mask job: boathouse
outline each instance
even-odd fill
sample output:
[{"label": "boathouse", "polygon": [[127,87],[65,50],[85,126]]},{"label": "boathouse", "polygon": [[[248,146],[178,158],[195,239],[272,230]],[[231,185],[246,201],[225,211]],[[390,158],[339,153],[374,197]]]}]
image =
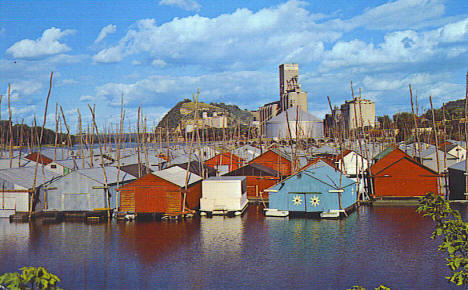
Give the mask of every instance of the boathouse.
[{"label": "boathouse", "polygon": [[244,160],[244,161],[249,162],[253,159],[261,155],[261,149],[258,148],[247,144],[246,144],[232,150],[232,153],[238,156]]},{"label": "boathouse", "polygon": [[[17,212],[25,212],[41,210],[44,206],[43,197],[44,186],[61,176],[44,168],[40,167],[36,169],[33,165],[30,167],[26,167],[6,169],[0,170],[0,212],[6,213],[3,216],[8,216]],[[34,177],[36,173],[36,182],[34,185]]]},{"label": "boathouse", "polygon": [[278,149],[274,148],[275,149],[270,149],[259,156],[250,161],[250,163],[256,163],[270,168],[274,170],[279,172],[281,176],[287,176],[291,175],[292,166],[291,165],[291,157],[287,154],[283,152]]},{"label": "boathouse", "polygon": [[120,166],[120,170],[121,170],[135,177],[135,178],[139,178],[153,171],[142,164],[130,164],[128,165]]},{"label": "boathouse", "polygon": [[185,184],[187,171],[177,166],[176,166],[159,171],[153,172],[119,188],[120,196],[120,212],[145,213],[159,213],[171,215],[178,215],[189,209],[199,209],[201,194],[201,177],[189,172],[188,177],[187,190],[185,190]]},{"label": "boathouse", "polygon": [[215,214],[228,214],[231,212],[235,212],[240,213],[244,211],[248,205],[246,182],[246,178],[242,176],[216,176],[218,177],[213,177],[203,180],[202,185],[202,197],[200,201],[200,211]]},{"label": "boathouse", "polygon": [[53,181],[44,188],[44,210],[57,211],[92,211],[96,209],[114,208],[118,207],[118,201],[117,194],[115,190],[117,187],[136,179],[135,177],[114,167],[103,167],[107,176],[104,176],[103,168],[99,167],[75,170],[64,176]]},{"label": "boathouse", "polygon": [[41,153],[40,155],[39,152],[34,152],[24,157],[27,159],[34,162],[37,162],[45,166],[52,162],[53,160],[50,158]]},{"label": "boathouse", "polygon": [[280,211],[295,212],[319,213],[335,211],[339,213],[352,208],[356,202],[357,198],[355,181],[345,176],[333,167],[322,161],[319,161],[314,164],[282,181],[267,190],[270,192],[269,199],[269,208]]},{"label": "boathouse", "polygon": [[438,173],[423,165],[398,148],[391,146],[375,156],[376,163],[370,167],[370,171],[373,184],[374,197],[408,197],[423,196],[429,192],[438,193],[437,181]]},{"label": "boathouse", "polygon": [[219,175],[222,175],[238,168],[242,166],[243,162],[243,159],[229,152],[223,152],[205,161],[205,164],[217,170]]},{"label": "boathouse", "polygon": [[457,163],[453,165],[448,168],[449,184],[449,193],[448,200],[464,200],[468,199],[468,195],[464,195],[467,191],[466,186],[466,181],[467,177],[465,174],[466,170],[465,165],[465,160]]},{"label": "boathouse", "polygon": [[264,192],[265,189],[270,187],[277,183],[282,177],[279,172],[275,170],[258,163],[251,163],[226,174],[224,176],[246,176],[247,197],[250,199],[255,199],[268,198],[268,193]]},{"label": "boathouse", "polygon": [[367,170],[368,165],[368,161],[362,156],[354,151],[350,150],[345,150],[342,154],[338,154],[336,158],[337,158],[337,166],[342,172],[350,177],[356,177],[357,174],[361,174],[363,171]]}]

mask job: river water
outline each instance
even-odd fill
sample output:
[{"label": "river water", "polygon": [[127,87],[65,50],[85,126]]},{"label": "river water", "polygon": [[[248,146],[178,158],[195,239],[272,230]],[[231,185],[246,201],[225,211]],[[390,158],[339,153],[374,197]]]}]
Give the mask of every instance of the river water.
[{"label": "river water", "polygon": [[[359,285],[372,289],[382,284],[393,289],[455,289],[443,278],[449,273],[445,263],[445,255],[437,251],[439,241],[428,238],[433,230],[433,222],[415,212],[415,207],[387,206],[361,207],[344,220],[320,220],[304,218],[271,218],[263,217],[261,206],[250,206],[246,214],[241,217],[226,218],[222,217],[200,218],[178,222],[138,222],[89,224],[66,222],[57,224],[27,223],[11,223],[6,219],[0,219],[0,273],[14,271],[23,266],[43,266],[61,278],[60,286],[67,289],[143,289],[166,288],[175,289],[198,288],[206,289],[235,288],[252,289],[267,288],[344,289]],[[468,206],[457,206],[466,217]]]}]

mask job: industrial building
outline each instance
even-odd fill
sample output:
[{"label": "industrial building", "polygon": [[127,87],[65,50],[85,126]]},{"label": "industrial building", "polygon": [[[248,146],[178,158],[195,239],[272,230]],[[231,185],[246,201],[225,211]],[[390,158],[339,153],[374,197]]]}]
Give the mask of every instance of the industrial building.
[{"label": "industrial building", "polygon": [[298,106],[302,110],[307,112],[307,93],[302,91],[301,86],[298,81],[299,69],[299,64],[281,64],[279,67],[280,94],[280,101],[281,111],[284,111],[294,106]]},{"label": "industrial building", "polygon": [[375,103],[370,100],[364,99],[357,97],[352,100],[347,101],[338,108],[336,105],[331,114],[326,114],[324,124],[327,135],[331,136],[331,131],[334,127],[337,130],[352,130],[357,128],[370,127],[375,127],[376,123],[375,108]]},{"label": "industrial building", "polygon": [[[299,71],[299,64],[281,64],[279,67],[279,86],[280,100],[269,103],[259,108],[260,128],[260,134],[265,137],[270,138],[288,138],[296,135],[295,131],[290,134],[290,128],[300,128],[301,133],[296,134],[301,138],[321,138],[323,135],[323,125],[321,120],[307,112],[308,110],[307,97],[307,93],[303,91],[298,79]],[[291,118],[286,117],[288,109],[290,112]],[[301,118],[299,118],[297,112],[300,112]]]}]

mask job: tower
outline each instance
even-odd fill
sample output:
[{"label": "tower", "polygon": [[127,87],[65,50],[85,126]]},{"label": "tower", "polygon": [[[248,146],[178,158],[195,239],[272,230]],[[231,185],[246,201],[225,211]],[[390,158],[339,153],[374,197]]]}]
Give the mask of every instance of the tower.
[{"label": "tower", "polygon": [[280,64],[279,67],[280,98],[281,111],[287,110],[289,108],[293,106],[298,106],[302,111],[307,111],[307,93],[302,91],[298,79],[299,68],[298,64]]}]

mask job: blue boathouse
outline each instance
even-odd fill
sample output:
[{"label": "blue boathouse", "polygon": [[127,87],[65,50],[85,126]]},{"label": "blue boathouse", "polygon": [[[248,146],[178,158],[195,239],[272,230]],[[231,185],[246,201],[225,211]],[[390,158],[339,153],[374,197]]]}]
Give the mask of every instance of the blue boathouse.
[{"label": "blue boathouse", "polygon": [[338,215],[346,210],[351,209],[355,204],[357,200],[356,187],[356,182],[342,174],[336,169],[322,161],[321,160],[275,185],[269,188],[269,209],[291,212],[324,213],[334,212]]}]

